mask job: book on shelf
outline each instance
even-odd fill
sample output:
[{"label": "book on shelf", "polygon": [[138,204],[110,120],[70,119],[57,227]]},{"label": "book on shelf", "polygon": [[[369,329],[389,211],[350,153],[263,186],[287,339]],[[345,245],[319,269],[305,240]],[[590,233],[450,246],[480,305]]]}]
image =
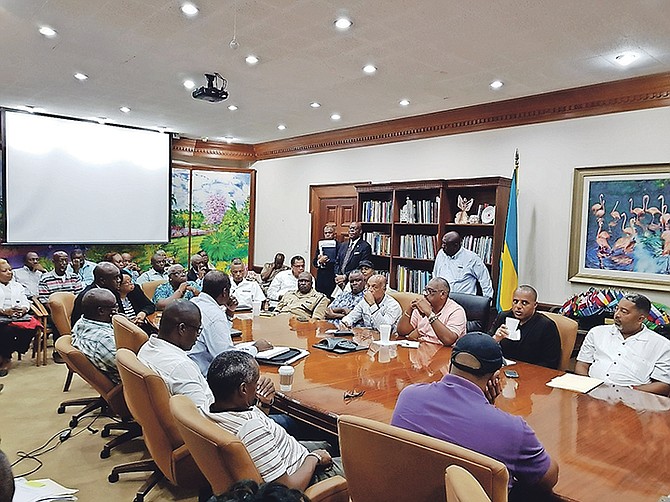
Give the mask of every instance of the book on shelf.
[{"label": "book on shelf", "polygon": [[399,265],[397,269],[397,290],[400,292],[404,292],[421,293],[432,278],[432,271],[418,270]]},{"label": "book on shelf", "polygon": [[392,219],[392,201],[368,200],[370,201],[363,201],[361,219],[363,223],[390,223]]},{"label": "book on shelf", "polygon": [[362,235],[363,239],[369,243],[372,249],[372,253],[376,255],[390,256],[391,252],[391,239],[389,234],[380,232],[367,232]]},{"label": "book on shelf", "polygon": [[401,257],[408,258],[434,260],[436,255],[436,250],[439,249],[437,242],[437,236],[425,235],[408,234],[400,236],[400,248],[399,253]]},{"label": "book on shelf", "polygon": [[400,223],[434,224],[439,222],[439,211],[440,201],[439,196],[432,200],[413,200],[409,197],[406,198],[406,201],[400,212]]},{"label": "book on shelf", "polygon": [[472,235],[465,235],[462,240],[462,246],[467,249],[475,253],[483,260],[485,264],[489,265],[492,263],[493,239],[491,236],[484,236],[476,237]]}]

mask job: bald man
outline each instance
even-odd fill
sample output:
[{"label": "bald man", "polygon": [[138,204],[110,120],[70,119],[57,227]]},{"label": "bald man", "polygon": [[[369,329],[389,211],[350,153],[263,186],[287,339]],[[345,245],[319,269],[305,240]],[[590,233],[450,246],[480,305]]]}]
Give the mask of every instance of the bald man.
[{"label": "bald man", "polygon": [[301,272],[298,276],[298,290],[286,293],[279,302],[276,308],[276,313],[289,313],[296,316],[300,316],[315,319],[324,319],[329,300],[324,294],[313,289],[313,277],[307,272]]},{"label": "bald man", "polygon": [[372,276],[368,279],[367,286],[363,299],[341,320],[341,324],[348,328],[354,326],[357,322],[362,321],[363,326],[368,328],[379,329],[379,326],[387,324],[392,326],[392,331],[394,331],[402,313],[401,307],[395,299],[386,293],[387,285],[387,281],[385,275],[377,274]]},{"label": "bald man", "polygon": [[474,295],[477,293],[477,283],[479,283],[484,297],[493,298],[493,290],[489,272],[482,260],[476,253],[462,247],[462,239],[458,233],[453,231],[445,234],[442,240],[442,247],[438,252],[434,264],[433,277],[443,277],[449,284],[453,293],[462,293]]},{"label": "bald man", "polygon": [[121,282],[120,271],[117,266],[110,262],[101,262],[93,268],[93,283],[86,287],[75,299],[73,310],[71,316],[71,323],[72,327],[81,318],[83,311],[82,301],[85,295],[90,291],[94,289],[101,288],[109,290],[118,300],[119,290]]}]

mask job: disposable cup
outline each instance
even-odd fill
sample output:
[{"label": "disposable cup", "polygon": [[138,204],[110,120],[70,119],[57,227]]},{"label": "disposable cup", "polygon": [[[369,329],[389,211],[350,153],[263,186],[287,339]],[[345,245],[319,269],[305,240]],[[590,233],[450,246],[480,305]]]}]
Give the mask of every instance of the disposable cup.
[{"label": "disposable cup", "polygon": [[279,367],[280,383],[280,391],[291,391],[293,382],[294,372],[295,371],[293,367],[289,365],[284,365]]},{"label": "disposable cup", "polygon": [[262,302],[258,300],[254,300],[252,304],[252,308],[253,316],[256,317],[260,316]]},{"label": "disposable cup", "polygon": [[390,335],[392,327],[391,325],[385,324],[379,325],[380,339],[381,344],[388,344],[390,341]]},{"label": "disposable cup", "polygon": [[507,317],[505,321],[506,326],[508,330],[508,339],[511,340],[516,341],[520,340],[521,336],[520,332],[518,329],[519,324],[519,320],[513,317]]}]

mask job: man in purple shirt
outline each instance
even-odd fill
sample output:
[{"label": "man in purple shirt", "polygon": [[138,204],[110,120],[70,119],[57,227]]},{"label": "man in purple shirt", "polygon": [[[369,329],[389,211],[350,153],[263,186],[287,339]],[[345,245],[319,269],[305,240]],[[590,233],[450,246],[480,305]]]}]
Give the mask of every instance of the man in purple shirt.
[{"label": "man in purple shirt", "polygon": [[396,426],[450,442],[494,458],[505,464],[510,474],[510,486],[516,485],[510,495],[510,501],[514,493],[528,495],[529,489],[536,493],[532,500],[542,500],[542,492],[548,495],[558,479],[558,465],[552,460],[527,423],[520,417],[509,414],[493,406],[494,399],[501,393],[499,371],[503,363],[502,352],[499,345],[488,335],[483,333],[469,333],[459,339],[453,347],[449,373],[439,382],[411,385],[400,393],[391,423]]}]

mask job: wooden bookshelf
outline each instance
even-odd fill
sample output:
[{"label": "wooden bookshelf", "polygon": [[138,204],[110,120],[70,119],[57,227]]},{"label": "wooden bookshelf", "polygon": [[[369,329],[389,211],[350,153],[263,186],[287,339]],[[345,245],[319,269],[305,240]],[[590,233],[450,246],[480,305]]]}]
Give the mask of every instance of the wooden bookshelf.
[{"label": "wooden bookshelf", "polygon": [[[490,271],[494,289],[497,285],[499,270],[499,259],[502,248],[511,179],[498,177],[447,180],[433,180],[361,185],[356,186],[358,197],[357,213],[362,224],[364,237],[373,245],[373,261],[376,269],[388,273],[390,287],[400,291],[421,292],[432,273],[434,258],[441,247],[441,239],[446,232],[457,231],[467,244],[479,251]],[[487,224],[481,223],[455,224],[454,219],[459,210],[457,205],[458,195],[475,201],[469,215],[477,215],[479,207],[495,206],[495,218],[493,223]],[[380,240],[387,246],[380,249]],[[401,211],[406,207],[410,211]]]}]

